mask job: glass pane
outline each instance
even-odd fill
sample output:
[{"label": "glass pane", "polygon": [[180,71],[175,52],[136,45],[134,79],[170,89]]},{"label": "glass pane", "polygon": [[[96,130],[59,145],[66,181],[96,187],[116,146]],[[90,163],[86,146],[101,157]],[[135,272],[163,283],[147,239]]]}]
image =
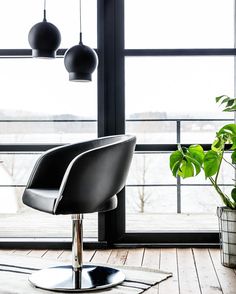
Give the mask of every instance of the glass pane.
[{"label": "glass pane", "polygon": [[176,124],[175,122],[165,121],[159,121],[149,122],[141,121],[143,122],[137,121],[126,121],[126,132],[130,134],[133,134],[137,136],[137,143],[142,144],[150,143],[157,144],[168,144],[175,143],[176,141]]},{"label": "glass pane", "polygon": [[[4,34],[1,34],[1,41],[0,48],[30,48],[28,41],[28,33],[32,26],[37,23],[42,21],[43,17],[43,0],[23,0],[19,1],[15,0],[6,0],[1,1],[0,20],[0,25],[4,30]],[[60,48],[67,48],[77,44],[79,41],[79,1],[69,0],[58,1],[54,0],[47,0],[47,20],[57,26],[61,33],[62,40]],[[83,1],[82,12],[83,38],[84,44],[97,48],[97,0],[87,0]]]},{"label": "glass pane", "polygon": [[160,213],[164,211],[168,213],[172,213],[176,212],[177,208],[176,192],[176,187],[127,187],[126,192],[126,205],[127,213]]},{"label": "glass pane", "polygon": [[[65,143],[69,143],[82,141],[92,139],[97,137],[97,122],[66,122],[66,118],[64,122],[47,122],[43,121],[31,122],[32,117],[22,122],[1,122],[1,115],[0,117],[0,138],[1,142],[14,144],[15,143],[36,143],[40,144],[49,143],[59,143],[57,144]],[[53,116],[49,116],[49,120],[53,120]],[[4,113],[7,115],[8,111],[4,109]],[[31,112],[30,115],[38,115],[32,112]],[[17,116],[17,110],[15,114]],[[64,117],[59,115],[58,117]],[[21,119],[20,115],[18,119]]]},{"label": "glass pane", "polygon": [[231,123],[233,123],[233,118],[232,121],[218,121],[212,120],[212,122],[209,118],[203,121],[187,121],[181,122],[181,135],[180,142],[183,143],[187,143],[191,142],[191,144],[207,143],[210,144],[213,142],[217,131],[226,124]]},{"label": "glass pane", "polygon": [[[13,154],[15,153],[7,154],[2,154],[1,152],[0,157],[0,185],[26,185],[34,165],[40,154]],[[1,195],[0,198],[1,200]]]},{"label": "glass pane", "polygon": [[[81,140],[96,137],[96,121],[92,122],[74,122],[74,120],[96,120],[97,116],[97,90],[96,73],[93,77],[94,81],[91,83],[72,83],[68,81],[68,76],[61,59],[58,59],[51,62],[46,62],[42,60],[28,59],[0,59],[1,93],[1,98],[0,121],[7,120],[6,122],[1,122],[0,132],[1,142],[8,143],[24,142],[53,143],[81,141]],[[9,122],[8,120],[15,120],[49,120],[49,122]],[[62,120],[62,122],[51,122],[55,120]],[[71,123],[65,122],[72,119]]]},{"label": "glass pane", "polygon": [[[222,205],[221,200],[220,202],[220,197],[215,191],[213,187],[193,187],[189,186],[191,187],[182,187],[181,190],[181,209],[182,213],[190,213],[207,214],[211,214],[215,215],[217,206]],[[225,190],[223,187],[223,190],[227,191],[229,187],[225,187]],[[203,219],[202,221],[202,225],[204,224],[204,220]],[[204,215],[203,218],[204,219]]]},{"label": "glass pane", "polygon": [[[71,237],[71,219],[69,215],[51,215],[47,213],[40,212],[24,205],[21,200],[23,191],[23,188],[5,188],[1,187],[0,190],[0,237],[54,237],[58,238],[62,237]],[[84,237],[97,237],[97,212],[92,214],[86,214],[84,222]]]},{"label": "glass pane", "polygon": [[219,229],[217,216],[214,214],[196,214],[198,213],[192,214],[186,213],[182,214],[172,213],[157,213],[153,214],[149,213],[141,214],[133,214],[129,213],[126,217],[126,232],[156,232],[162,231],[166,232],[171,231],[171,232],[176,231],[209,231],[213,231],[218,232]]},{"label": "glass pane", "polygon": [[234,48],[234,1],[232,0],[167,0],[125,0],[125,38],[126,48],[215,48]]},{"label": "glass pane", "polygon": [[[233,119],[233,113],[223,113],[221,108],[215,102],[215,97],[224,94],[233,95],[234,91],[234,57],[220,57],[215,57],[126,57],[126,81],[125,85],[126,97],[126,119],[147,119],[168,120],[162,124],[160,129],[164,144],[167,137],[169,143],[172,137],[176,140],[176,128],[173,124],[176,119],[182,119],[186,120],[197,119],[215,119],[220,118]],[[143,133],[147,133],[148,127],[144,128],[145,124],[142,120],[142,122],[132,122],[133,126],[136,124],[136,128],[126,125],[132,129],[131,132],[138,135],[138,140],[143,141]],[[154,136],[150,135],[145,137],[146,141],[151,142],[156,135],[154,132]],[[157,122],[150,125],[154,131],[158,124]],[[189,130],[193,133],[192,137],[195,136],[195,130]],[[209,128],[207,121],[205,128]],[[158,143],[162,143],[158,137]],[[163,126],[165,126],[165,131],[163,132]],[[215,125],[212,131],[214,134]],[[184,141],[184,134],[182,138]]]},{"label": "glass pane", "polygon": [[[126,231],[129,232],[133,231],[140,232],[173,231],[205,231],[207,230],[218,231],[218,221],[216,215],[217,198],[214,191],[209,187],[182,187],[183,194],[182,199],[182,213],[176,213],[177,208],[176,187],[146,187],[142,189],[139,187],[126,188]],[[207,200],[203,200],[205,196]],[[206,208],[203,207],[205,203]]]},{"label": "glass pane", "polygon": [[145,154],[141,153],[138,153],[134,155],[129,173],[127,181],[127,185],[146,185],[159,184],[163,185],[170,184],[176,185],[176,179],[173,177],[169,168],[169,158],[170,154],[166,153]]}]

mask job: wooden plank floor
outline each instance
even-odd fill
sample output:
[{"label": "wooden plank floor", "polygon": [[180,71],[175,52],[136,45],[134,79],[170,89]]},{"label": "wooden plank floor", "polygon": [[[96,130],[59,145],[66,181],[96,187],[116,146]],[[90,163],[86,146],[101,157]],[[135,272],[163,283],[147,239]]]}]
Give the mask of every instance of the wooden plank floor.
[{"label": "wooden plank floor", "polygon": [[[190,293],[197,294],[236,294],[236,270],[230,269],[222,266],[220,262],[220,251],[217,249],[206,249],[188,248],[184,249],[170,248],[153,249],[141,248],[135,249],[90,250],[84,251],[84,258],[85,262],[91,261],[91,262],[115,264],[120,265],[145,266],[173,272],[173,276],[152,289],[144,292],[148,294],[186,294]],[[67,260],[71,258],[70,252],[65,250],[0,250],[0,255],[24,255],[46,259]]]}]

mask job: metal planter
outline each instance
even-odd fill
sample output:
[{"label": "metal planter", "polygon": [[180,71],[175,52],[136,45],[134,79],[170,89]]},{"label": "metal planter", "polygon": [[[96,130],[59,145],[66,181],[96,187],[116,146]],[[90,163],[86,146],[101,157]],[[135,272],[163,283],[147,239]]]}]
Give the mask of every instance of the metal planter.
[{"label": "metal planter", "polygon": [[220,237],[221,253],[221,263],[225,266],[232,268],[236,268],[236,210],[231,209],[227,207],[218,207],[217,210],[217,214],[219,222]]}]

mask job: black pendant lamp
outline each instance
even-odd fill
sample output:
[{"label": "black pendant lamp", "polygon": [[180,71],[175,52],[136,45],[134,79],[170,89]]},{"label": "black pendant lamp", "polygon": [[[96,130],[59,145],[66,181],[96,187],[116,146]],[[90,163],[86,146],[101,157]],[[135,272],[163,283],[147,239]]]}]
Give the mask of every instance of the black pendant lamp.
[{"label": "black pendant lamp", "polygon": [[51,23],[46,21],[46,0],[44,0],[44,14],[43,21],[36,24],[32,27],[28,35],[28,40],[30,45],[32,49],[32,55],[33,57],[42,58],[55,58],[56,56],[56,52],[60,45],[61,41],[61,35],[57,27]]},{"label": "black pendant lamp", "polygon": [[92,74],[96,68],[98,63],[98,58],[96,52],[91,48],[87,46],[82,43],[82,28],[81,5],[81,0],[79,0],[80,2],[80,40],[79,44],[72,47],[66,51],[64,59],[64,63],[66,68],[69,73],[69,80],[72,81],[91,81],[92,79]]}]

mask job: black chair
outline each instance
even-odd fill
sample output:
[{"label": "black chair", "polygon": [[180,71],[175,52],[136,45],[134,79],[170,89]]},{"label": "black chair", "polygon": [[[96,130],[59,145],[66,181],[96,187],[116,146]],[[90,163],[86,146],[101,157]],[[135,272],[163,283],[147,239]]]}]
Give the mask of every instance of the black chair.
[{"label": "black chair", "polygon": [[79,143],[67,145],[52,149],[46,152],[38,159],[33,170],[26,188],[23,195],[23,202],[28,206],[41,211],[52,214],[72,214],[72,266],[59,266],[41,270],[34,273],[30,276],[29,281],[35,286],[44,289],[59,291],[79,292],[107,288],[122,283],[125,277],[123,273],[119,270],[110,267],[94,265],[84,265],[82,260],[83,244],[82,240],[83,236],[82,221],[84,213],[101,212],[108,211],[116,208],[117,204],[117,198],[116,194],[124,187],[130,165],[132,158],[136,140],[134,136],[126,135],[117,135]]}]

